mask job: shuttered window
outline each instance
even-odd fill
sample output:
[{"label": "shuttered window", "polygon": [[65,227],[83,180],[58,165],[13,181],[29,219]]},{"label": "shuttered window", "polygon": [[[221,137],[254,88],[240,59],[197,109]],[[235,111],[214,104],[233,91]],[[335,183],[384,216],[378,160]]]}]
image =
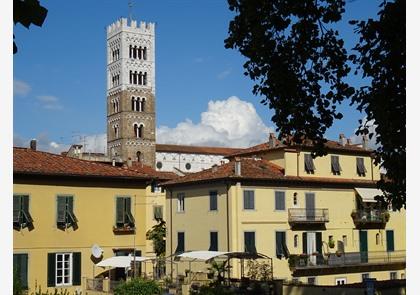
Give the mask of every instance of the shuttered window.
[{"label": "shuttered window", "polygon": [[218,210],[218,199],[217,201],[218,192],[216,191],[211,191],[209,192],[210,204],[210,211],[214,211]]},{"label": "shuttered window", "polygon": [[20,284],[24,289],[28,289],[28,254],[13,254],[13,268],[14,274],[18,277]]},{"label": "shuttered window", "polygon": [[313,174],[315,169],[315,166],[313,160],[312,155],[307,153],[308,154],[304,154],[304,161],[305,171],[310,174]]},{"label": "shuttered window", "polygon": [[48,258],[47,265],[47,287],[64,286],[81,286],[81,252],[70,252],[68,253],[48,253],[47,258]]},{"label": "shuttered window", "polygon": [[365,176],[367,171],[364,164],[364,158],[358,157],[356,159],[356,164],[357,174],[360,176]]},{"label": "shuttered window", "polygon": [[386,230],[386,239],[387,251],[390,252],[394,251],[394,231],[392,230]]},{"label": "shuttered window", "polygon": [[339,156],[333,155],[331,157],[331,170],[334,175],[340,175],[341,171],[342,171],[341,167],[339,163]]},{"label": "shuttered window", "polygon": [[255,209],[254,196],[254,191],[249,190],[245,190],[243,193],[243,197],[244,207],[245,210],[251,210]]},{"label": "shuttered window", "polygon": [[60,228],[66,228],[70,226],[75,226],[77,222],[77,219],[73,211],[73,196],[57,196],[57,227]]},{"label": "shuttered window", "polygon": [[177,196],[177,212],[184,212],[185,210],[185,194],[183,193],[178,193]]},{"label": "shuttered window", "polygon": [[158,221],[163,220],[163,206],[155,206],[153,207],[154,213],[154,219]]},{"label": "shuttered window", "polygon": [[256,247],[255,244],[255,232],[244,232],[244,251],[246,252],[253,253],[257,253]]},{"label": "shuttered window", "polygon": [[218,232],[210,232],[210,244],[209,251],[218,251]]},{"label": "shuttered window", "polygon": [[32,225],[33,221],[33,220],[29,212],[29,196],[27,195],[14,195],[13,198],[13,224],[14,228],[19,229],[27,227]]},{"label": "shuttered window", "polygon": [[185,233],[183,232],[178,232],[177,235],[177,247],[175,251],[176,254],[185,252]]},{"label": "shuttered window", "polygon": [[116,200],[116,227],[126,227],[124,226],[134,227],[135,223],[134,217],[133,216],[131,212],[131,197],[117,197]]},{"label": "shuttered window", "polygon": [[275,210],[285,210],[285,192],[277,191],[275,193]]},{"label": "shuttered window", "polygon": [[281,259],[282,257],[288,258],[289,254],[289,253],[286,242],[286,233],[283,231],[277,231],[275,232],[276,252],[276,257]]}]

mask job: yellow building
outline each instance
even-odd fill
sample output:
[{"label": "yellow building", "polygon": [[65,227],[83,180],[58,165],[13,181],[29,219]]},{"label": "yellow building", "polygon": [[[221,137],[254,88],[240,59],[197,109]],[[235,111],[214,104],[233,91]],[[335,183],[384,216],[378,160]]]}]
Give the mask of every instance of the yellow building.
[{"label": "yellow building", "polygon": [[[300,281],[308,284],[331,285],[360,282],[367,277],[383,280],[405,278],[405,212],[389,210],[380,206],[374,197],[378,192],[375,182],[380,179],[380,174],[371,157],[371,150],[352,144],[345,140],[327,142],[328,155],[313,159],[310,154],[312,148],[310,144],[285,146],[271,135],[269,142],[247,149],[231,156],[228,163],[164,183],[167,190],[166,216],[168,232],[167,241],[167,255],[186,251],[201,250],[236,251],[258,252],[272,258],[274,278]],[[179,275],[189,265],[173,262],[166,272]],[[234,262],[231,275],[238,276],[241,268],[239,262]]]},{"label": "yellow building", "polygon": [[[163,179],[170,179],[170,174],[159,174],[147,167],[114,167],[110,165],[71,158],[24,148],[14,148],[14,194],[13,198],[14,256],[14,270],[18,272],[23,284],[28,287],[30,292],[34,291],[35,285],[41,286],[43,290],[47,288],[65,288],[71,291],[82,290],[83,278],[92,278],[105,270],[94,265],[103,259],[114,256],[132,254],[135,248],[136,255],[154,256],[152,243],[146,240],[146,231],[156,224],[156,219],[165,214],[162,207],[164,196],[160,191],[153,191],[156,181]],[[96,259],[92,254],[92,247],[96,243],[102,250],[102,256]],[[119,269],[112,274],[114,280],[125,276],[124,270]]]}]

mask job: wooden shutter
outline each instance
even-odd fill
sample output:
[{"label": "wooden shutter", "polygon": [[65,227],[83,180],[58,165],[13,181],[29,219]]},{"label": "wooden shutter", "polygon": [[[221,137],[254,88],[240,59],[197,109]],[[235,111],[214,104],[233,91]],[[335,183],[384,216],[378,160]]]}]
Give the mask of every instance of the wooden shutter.
[{"label": "wooden shutter", "polygon": [[28,289],[28,254],[13,254],[13,268],[14,272],[18,275],[21,285],[24,289]]},{"label": "wooden shutter", "polygon": [[73,256],[73,266],[72,264],[73,270],[73,274],[72,272],[73,280],[72,285],[75,286],[80,286],[81,284],[81,252],[74,252],[72,256]]},{"label": "wooden shutter", "polygon": [[13,196],[13,223],[18,223],[21,221],[19,220],[21,209],[21,196]]},{"label": "wooden shutter", "polygon": [[387,246],[387,250],[388,252],[393,251],[394,251],[394,231],[392,230],[387,230],[386,232],[386,236],[387,242],[386,240]]},{"label": "wooden shutter", "polygon": [[60,196],[58,196],[57,199],[57,223],[62,223],[62,224],[66,222],[66,197]]},{"label": "wooden shutter", "polygon": [[68,198],[67,196],[67,221],[73,225],[77,222],[77,219],[75,215],[73,210],[74,206],[73,207],[74,200],[73,196],[69,196]]},{"label": "wooden shutter", "polygon": [[320,254],[322,254],[322,232],[316,232],[316,251]]},{"label": "wooden shutter", "polygon": [[255,209],[254,198],[254,191],[244,191],[244,209]]},{"label": "wooden shutter", "polygon": [[275,210],[285,210],[285,193],[283,192],[275,192]]},{"label": "wooden shutter", "polygon": [[33,220],[29,212],[29,196],[27,195],[23,195],[25,196],[21,196],[22,208],[22,212],[25,218],[25,223],[32,223],[33,221]]},{"label": "wooden shutter", "polygon": [[283,246],[285,243],[285,232],[280,232],[276,231],[276,238],[275,236],[276,244],[276,256],[279,258],[283,258],[281,257],[285,256],[285,252]]},{"label": "wooden shutter", "polygon": [[178,232],[177,237],[177,247],[175,251],[175,253],[183,253],[185,250],[185,237],[184,232]]},{"label": "wooden shutter", "polygon": [[357,168],[357,172],[359,175],[363,175],[364,176],[367,171],[364,165],[364,158],[358,157],[356,159]]},{"label": "wooden shutter", "polygon": [[131,212],[131,199],[130,197],[126,197],[125,199],[124,197],[125,203],[125,214],[124,223],[129,223],[130,225],[134,225],[135,220]]},{"label": "wooden shutter", "polygon": [[313,164],[313,159],[311,154],[304,154],[304,158],[305,170],[308,172],[313,172],[315,169],[314,162]]},{"label": "wooden shutter", "polygon": [[116,224],[124,224],[124,198],[122,197],[117,197],[116,200]]},{"label": "wooden shutter", "polygon": [[48,253],[47,260],[48,258],[47,265],[48,269],[47,270],[47,287],[54,287],[55,285],[56,266],[56,254],[54,253]]},{"label": "wooden shutter", "polygon": [[218,232],[210,232],[210,244],[209,251],[218,251]]},{"label": "wooden shutter", "polygon": [[339,157],[334,155],[332,155],[331,158],[331,168],[333,173],[335,173],[339,174],[341,170],[341,167],[339,163]]},{"label": "wooden shutter", "polygon": [[256,253],[255,240],[255,233],[253,232],[246,232],[244,233],[245,245],[245,252],[254,253]]},{"label": "wooden shutter", "polygon": [[210,191],[210,210],[217,210],[217,191]]},{"label": "wooden shutter", "polygon": [[306,254],[307,254],[307,233],[305,232],[303,234],[302,232],[302,237],[303,253]]}]

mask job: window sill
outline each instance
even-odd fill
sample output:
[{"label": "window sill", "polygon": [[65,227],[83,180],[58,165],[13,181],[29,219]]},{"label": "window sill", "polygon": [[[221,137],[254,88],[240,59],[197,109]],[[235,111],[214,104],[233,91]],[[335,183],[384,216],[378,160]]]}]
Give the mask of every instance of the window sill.
[{"label": "window sill", "polygon": [[135,227],[118,227],[114,226],[113,228],[113,232],[116,234],[134,234],[135,232]]}]

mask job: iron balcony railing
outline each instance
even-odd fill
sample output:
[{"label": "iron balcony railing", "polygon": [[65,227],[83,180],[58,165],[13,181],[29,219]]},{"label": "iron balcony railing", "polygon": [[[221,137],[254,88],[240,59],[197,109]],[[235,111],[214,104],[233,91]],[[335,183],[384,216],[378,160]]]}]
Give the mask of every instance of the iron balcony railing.
[{"label": "iron balcony railing", "polygon": [[86,279],[86,288],[87,290],[98,291],[103,291],[103,279],[97,278],[95,279]]},{"label": "iron balcony railing", "polygon": [[383,224],[389,221],[390,215],[388,211],[389,210],[377,209],[360,209],[358,210],[353,210],[351,214],[353,220],[356,224],[371,223],[376,223]]},{"label": "iron balcony railing", "polygon": [[402,262],[406,262],[406,253],[403,249],[402,251],[394,251],[356,252],[350,252],[339,255],[331,253],[332,254],[319,254],[315,253],[310,255],[305,254],[297,255],[289,255],[289,264],[290,268],[295,269],[320,268],[335,267],[364,265],[367,264],[385,264]]},{"label": "iron balcony railing", "polygon": [[291,223],[324,223],[329,222],[329,216],[328,209],[314,209],[296,208],[292,208],[288,210],[288,221]]}]

